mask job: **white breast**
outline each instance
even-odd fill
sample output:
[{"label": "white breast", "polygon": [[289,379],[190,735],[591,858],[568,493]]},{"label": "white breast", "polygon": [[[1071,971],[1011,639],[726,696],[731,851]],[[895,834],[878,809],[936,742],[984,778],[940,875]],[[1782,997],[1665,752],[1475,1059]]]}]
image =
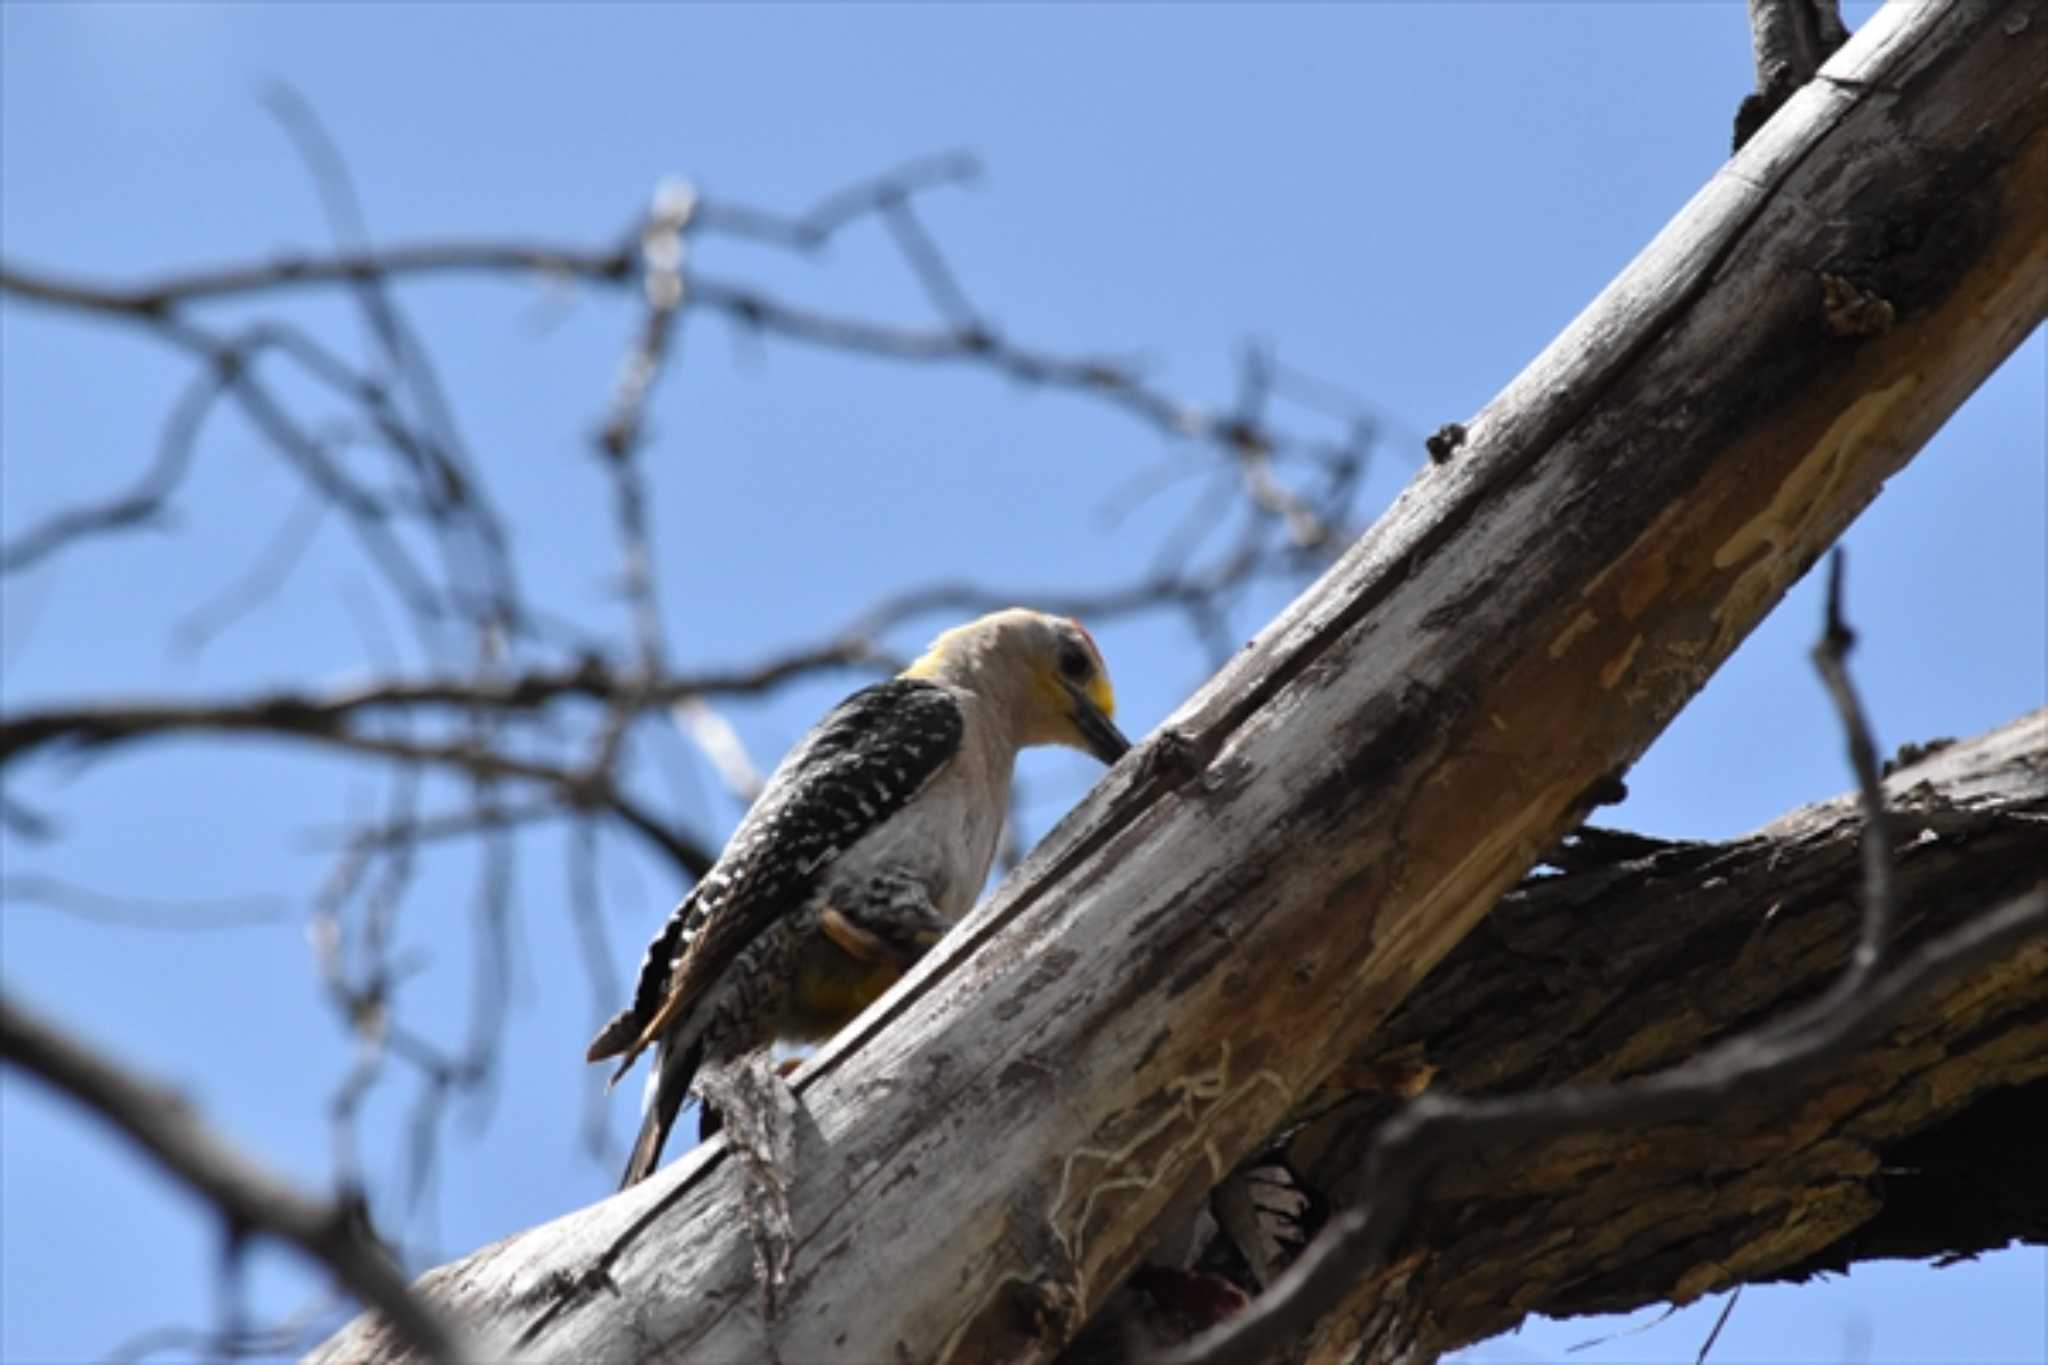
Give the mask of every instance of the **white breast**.
[{"label": "white breast", "polygon": [[1016,750],[1004,735],[992,734],[971,711],[960,751],[909,805],[860,840],[845,856],[831,882],[843,876],[862,878],[882,870],[906,872],[927,888],[935,906],[949,920],[958,920],[973,906],[985,883],[1003,836]]}]

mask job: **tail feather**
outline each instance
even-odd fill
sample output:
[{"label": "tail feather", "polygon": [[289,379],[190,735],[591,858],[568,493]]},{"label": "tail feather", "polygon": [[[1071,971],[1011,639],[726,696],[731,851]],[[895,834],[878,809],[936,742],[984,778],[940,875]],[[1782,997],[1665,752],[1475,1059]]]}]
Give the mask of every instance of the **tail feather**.
[{"label": "tail feather", "polygon": [[592,1041],[586,1052],[586,1061],[593,1063],[618,1055],[626,1050],[639,1034],[643,1021],[636,1009],[630,1006],[615,1015]]},{"label": "tail feather", "polygon": [[697,1042],[684,1049],[660,1048],[645,1115],[620,1184],[622,1190],[642,1181],[656,1169],[665,1143],[686,1098],[702,1057],[702,1043]]}]

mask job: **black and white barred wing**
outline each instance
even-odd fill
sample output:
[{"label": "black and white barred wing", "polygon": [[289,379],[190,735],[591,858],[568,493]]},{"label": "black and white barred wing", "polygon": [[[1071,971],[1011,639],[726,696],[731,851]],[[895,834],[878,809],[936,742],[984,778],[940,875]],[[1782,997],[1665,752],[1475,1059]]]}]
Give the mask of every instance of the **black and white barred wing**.
[{"label": "black and white barred wing", "polygon": [[648,948],[632,1002],[606,1025],[587,1051],[590,1062],[624,1053],[620,1073],[694,1004],[764,929],[805,904],[834,860],[902,808],[958,753],[964,726],[959,704],[950,692],[933,682],[899,678],[864,687],[831,711],[780,764],[712,870],[669,917]]}]

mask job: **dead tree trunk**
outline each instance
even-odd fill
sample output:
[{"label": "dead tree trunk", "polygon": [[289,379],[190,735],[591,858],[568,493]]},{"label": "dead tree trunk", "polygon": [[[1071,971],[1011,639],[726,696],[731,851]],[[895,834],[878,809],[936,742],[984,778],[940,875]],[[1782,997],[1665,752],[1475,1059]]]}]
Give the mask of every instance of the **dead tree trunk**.
[{"label": "dead tree trunk", "polygon": [[[1746,1281],[1800,1278],[1866,1258],[1962,1255],[2048,1237],[2048,1169],[2038,1149],[2048,1126],[2048,942],[1922,1005],[1825,1088],[1788,1105],[1781,1096],[1722,1115],[1713,1126],[1669,1125],[1502,1151],[1451,1167],[1428,1189],[1399,1262],[1363,1283],[1307,1344],[1304,1359],[1386,1361],[1425,1358],[1512,1328],[1530,1311],[1565,1316],[1687,1300]],[[1357,1199],[1364,1153],[1403,1089],[1426,1083],[1464,1094],[1516,1093],[1657,1071],[1788,1011],[1828,986],[1858,925],[1860,815],[1853,795],[1802,809],[1727,844],[1590,837],[1558,858],[1571,871],[1526,882],[1456,947],[1357,1055],[1302,1105],[1283,1153],[1305,1186],[1338,1205]],[[2048,710],[1900,768],[1886,783],[1900,882],[1899,948],[1907,949],[2016,896],[2048,871]]]},{"label": "dead tree trunk", "polygon": [[[795,1278],[777,1319],[763,1320],[732,1165],[713,1142],[640,1187],[433,1272],[423,1287],[499,1350],[562,1360],[1049,1360],[1151,1246],[1156,1224],[1188,1208],[1343,1063],[1638,754],[1893,473],[2042,318],[2048,290],[2048,32],[2022,4],[1889,7],[1778,113],[1592,306],[1415,481],[1380,524],[1095,793],[925,965],[803,1072]],[[316,1353],[334,1361],[386,1355],[389,1339],[362,1322]]]}]

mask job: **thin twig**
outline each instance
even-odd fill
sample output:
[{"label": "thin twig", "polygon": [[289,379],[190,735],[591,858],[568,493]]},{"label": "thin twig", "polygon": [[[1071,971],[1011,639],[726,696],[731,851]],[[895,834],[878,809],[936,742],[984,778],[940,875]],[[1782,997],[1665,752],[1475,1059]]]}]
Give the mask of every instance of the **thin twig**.
[{"label": "thin twig", "polygon": [[[154,318],[189,303],[295,287],[346,284],[367,279],[443,273],[507,273],[579,278],[593,283],[622,284],[635,272],[639,222],[612,246],[596,249],[535,241],[470,239],[421,242],[327,253],[280,253],[269,261],[174,273],[127,289],[110,289],[0,264],[0,288],[46,304]],[[975,179],[980,167],[972,156],[955,152],[928,158],[838,190],[795,219],[735,203],[707,200],[701,213],[705,230],[809,250],[821,245],[846,224],[875,211],[884,200]]]},{"label": "thin twig", "polygon": [[636,340],[622,364],[614,396],[612,414],[599,435],[599,447],[616,468],[625,465],[639,446],[646,400],[669,352],[676,321],[687,301],[688,236],[697,212],[698,199],[695,189],[685,181],[669,181],[658,188],[642,231],[639,252],[645,310]]},{"label": "thin twig", "polygon": [[[475,604],[480,627],[513,622],[522,614],[501,516],[492,508],[464,450],[452,408],[432,361],[381,275],[367,275],[353,281],[351,290],[395,384],[410,396],[418,421],[399,420],[389,395],[394,385],[374,378],[363,390],[393,453],[408,463],[429,523],[436,529],[452,587]],[[289,84],[277,83],[266,89],[263,102],[291,139],[319,189],[332,231],[339,247],[368,250],[368,222],[344,159],[308,103]]]},{"label": "thin twig", "polygon": [[423,845],[445,840],[466,838],[499,827],[522,827],[569,815],[583,818],[588,812],[575,812],[557,800],[544,798],[519,805],[501,805],[487,812],[466,806],[458,810],[380,823],[338,825],[310,828],[304,836],[308,847],[359,846],[372,851],[406,844]]},{"label": "thin twig", "polygon": [[1854,638],[1841,613],[1842,556],[1837,550],[1831,569],[1823,631],[1812,655],[1846,731],[1864,808],[1864,912],[1857,941],[1834,989],[1782,1019],[1666,1071],[1629,1082],[1562,1086],[1525,1095],[1479,1100],[1424,1093],[1383,1124],[1368,1156],[1365,1186],[1371,1201],[1338,1213],[1300,1260],[1245,1311],[1190,1342],[1156,1356],[1156,1365],[1237,1365],[1267,1358],[1301,1336],[1371,1270],[1383,1263],[1406,1228],[1429,1175],[1446,1162],[1474,1151],[1517,1149],[1587,1131],[1709,1119],[1732,1099],[1800,1089],[1857,1052],[1914,1002],[2048,932],[2048,882],[1939,938],[1884,971],[1895,893],[1874,745],[1843,662]]},{"label": "thin twig", "polygon": [[168,500],[190,469],[196,438],[205,416],[226,384],[220,371],[210,368],[195,378],[175,403],[167,419],[154,461],[129,490],[102,501],[65,508],[0,546],[0,574],[23,570],[61,549],[73,540],[125,530],[162,526],[166,520]]},{"label": "thin twig", "polygon": [[[1334,436],[1285,430],[1270,409],[1293,401],[1321,427],[1333,404],[1324,392],[1291,399],[1264,351],[1246,364],[1261,400],[1232,409],[1187,401],[1149,380],[1137,365],[1016,344],[979,310],[920,213],[924,193],[971,180],[979,166],[959,152],[914,161],[840,189],[792,216],[671,188],[596,247],[502,238],[375,245],[344,159],[305,101],[282,86],[265,95],[321,195],[332,248],[106,285],[0,263],[0,288],[14,300],[135,327],[185,357],[193,372],[140,479],[117,496],[60,511],[0,548],[0,573],[42,564],[102,535],[171,524],[215,415],[241,415],[306,491],[251,570],[187,621],[188,642],[235,619],[287,578],[331,506],[413,631],[427,677],[397,678],[396,649],[385,649],[372,683],[188,700],[141,698],[44,707],[0,717],[0,767],[35,752],[97,753],[124,742],[195,733],[283,737],[370,760],[394,778],[391,808],[350,827],[312,921],[320,976],[353,1048],[332,1107],[338,1168],[350,1188],[362,1182],[353,1126],[364,1095],[400,1060],[420,1074],[404,1180],[416,1196],[431,1177],[431,1140],[451,1099],[490,1097],[503,997],[512,836],[535,819],[575,819],[595,847],[606,822],[636,831],[688,878],[706,870],[710,853],[627,786],[643,721],[721,696],[765,694],[799,677],[897,667],[895,632],[927,615],[1031,604],[1096,620],[1160,611],[1181,616],[1214,655],[1231,649],[1230,606],[1251,583],[1317,571],[1346,536],[1354,493],[1376,430],[1347,409]],[[670,666],[658,590],[649,445],[656,385],[674,368],[691,311],[730,318],[742,333],[887,359],[953,364],[1108,405],[1182,448],[1208,448],[1182,472],[1216,477],[1219,515],[1194,518],[1147,572],[1098,592],[1049,594],[942,582],[878,603],[846,629],[743,668],[686,672]],[[509,539],[425,348],[400,307],[408,281],[475,271],[637,293],[640,305],[596,441],[611,491],[629,629],[592,629],[521,601]],[[424,842],[475,837],[483,847],[475,1016],[463,1052],[452,1053],[396,1020],[398,985],[414,965],[394,958],[397,919]],[[872,221],[895,245],[937,322],[905,326],[831,312],[695,267],[706,233],[813,254],[849,228]],[[209,306],[274,302],[300,289],[344,290],[367,334],[353,350],[274,317],[222,326]],[[460,812],[421,815],[412,799],[428,769],[468,777],[472,801]],[[36,813],[0,797],[9,828],[36,829]],[[736,791],[750,782],[728,763]]]},{"label": "thin twig", "polygon": [[185,654],[197,654],[218,635],[274,595],[288,579],[313,542],[330,504],[311,492],[302,492],[282,523],[245,572],[210,599],[185,614],[172,629],[172,647]]},{"label": "thin twig", "polygon": [[179,1093],[132,1076],[125,1068],[0,995],[0,1056],[83,1104],[137,1144],[175,1178],[193,1189],[218,1211],[229,1229],[267,1234],[295,1246],[388,1320],[394,1330],[426,1359],[452,1363],[466,1357],[450,1325],[416,1295],[382,1249],[366,1239],[344,1205],[314,1199],[254,1163],[206,1128]]},{"label": "thin twig", "polygon": [[1823,632],[1810,652],[1812,660],[1835,707],[1844,733],[1851,766],[1856,775],[1865,821],[1860,847],[1864,882],[1862,927],[1849,967],[1832,989],[1837,998],[1851,996],[1878,966],[1888,945],[1895,899],[1892,851],[1876,743],[1845,663],[1856,637],[1844,618],[1842,605],[1846,562],[1845,551],[1838,548],[1830,556]]},{"label": "thin twig", "polygon": [[465,740],[434,742],[367,733],[347,728],[346,717],[357,705],[300,707],[292,700],[275,698],[253,705],[142,703],[29,713],[0,723],[0,766],[41,745],[62,741],[95,747],[147,736],[181,732],[258,733],[308,741],[330,748],[373,757],[452,768],[474,777],[528,781],[554,788],[570,806],[603,809],[637,832],[683,869],[697,876],[711,865],[711,855],[619,789],[607,771],[577,770],[514,755],[494,747]]},{"label": "thin twig", "polygon": [[[567,874],[571,916],[592,997],[592,1030],[599,1028],[623,996],[603,913],[603,895],[598,876],[599,834],[597,826],[587,818],[575,822],[570,831]],[[586,1150],[601,1163],[609,1158],[609,1116],[608,1091],[599,1072],[587,1071],[585,1077],[582,1133]]]},{"label": "thin twig", "polygon": [[[1087,395],[1129,413],[1169,437],[1207,444],[1236,460],[1247,456],[1302,458],[1328,468],[1340,483],[1353,475],[1377,438],[1376,425],[1353,420],[1347,438],[1334,443],[1306,441],[1232,411],[1204,409],[1147,384],[1129,367],[1099,358],[1062,356],[1012,343],[981,322],[920,220],[907,216],[910,193],[957,177],[958,166],[945,162],[923,176],[901,173],[866,182],[808,220],[786,220],[708,205],[695,209],[696,220],[726,228],[744,220],[796,246],[830,233],[856,212],[886,213],[902,251],[948,325],[935,329],[886,324],[810,310],[752,288],[692,272],[679,272],[675,313],[702,306],[725,314],[747,327],[803,343],[906,361],[967,363],[989,369],[1024,383]],[[435,243],[321,257],[290,257],[274,263],[176,275],[129,289],[100,287],[0,265],[0,289],[53,306],[85,308],[161,325],[189,300],[310,284],[350,284],[423,272],[461,269],[568,274],[616,287],[647,271],[635,241],[601,252],[508,243]],[[1263,477],[1263,464],[1256,459],[1245,465],[1248,490],[1265,511],[1284,522],[1296,544],[1321,547],[1339,537],[1325,516]],[[671,322],[651,314],[639,355],[658,354]],[[633,437],[616,416],[637,408],[618,403],[607,440]],[[1324,394],[1310,406],[1328,405]]]},{"label": "thin twig", "polygon": [[898,195],[881,203],[882,218],[935,310],[963,334],[984,331],[984,325],[937,244],[923,226],[907,195]]},{"label": "thin twig", "polygon": [[20,873],[0,878],[0,901],[40,904],[88,920],[134,928],[188,930],[230,928],[282,921],[288,912],[287,900],[276,895],[214,900],[170,901],[107,893],[42,874]]},{"label": "thin twig", "polygon": [[1703,1342],[1696,1356],[1695,1365],[1705,1365],[1706,1360],[1730,1318],[1742,1292],[1742,1285],[1737,1285],[1725,1300],[1709,1334]]},{"label": "thin twig", "polygon": [[982,171],[978,159],[963,151],[951,151],[911,161],[881,174],[832,192],[804,213],[791,217],[752,207],[708,199],[701,208],[703,229],[811,252],[825,245],[838,231],[892,201],[910,198],[934,188],[971,183]]},{"label": "thin twig", "polygon": [[1269,1291],[1238,1316],[1194,1341],[1154,1357],[1156,1365],[1237,1365],[1258,1360],[1305,1332],[1387,1254],[1408,1223],[1422,1179],[1445,1162],[1477,1150],[1520,1148],[1581,1132],[1706,1119],[1735,1098],[1803,1086],[1868,1042],[1916,1001],[2048,932],[2048,884],[1924,946],[1875,978],[1848,1008],[1821,1014],[1803,1011],[1797,1025],[1737,1039],[1670,1071],[1624,1084],[1563,1087],[1526,1096],[1471,1101],[1425,1094],[1384,1126],[1367,1165],[1374,1202],[1343,1211]]}]

